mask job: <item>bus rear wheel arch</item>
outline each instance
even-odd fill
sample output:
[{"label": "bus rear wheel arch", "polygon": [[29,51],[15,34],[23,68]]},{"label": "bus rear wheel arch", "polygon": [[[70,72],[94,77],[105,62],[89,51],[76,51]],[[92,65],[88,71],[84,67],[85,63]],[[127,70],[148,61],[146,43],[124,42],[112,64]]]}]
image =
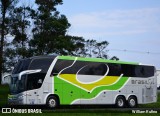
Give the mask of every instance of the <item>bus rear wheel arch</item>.
[{"label": "bus rear wheel arch", "polygon": [[46,101],[46,104],[48,108],[57,108],[59,105],[59,97],[56,95],[52,95],[48,96],[48,97]]},{"label": "bus rear wheel arch", "polygon": [[120,95],[118,96],[117,97],[115,103],[116,107],[121,108],[126,107],[126,101],[125,96],[121,95]]},{"label": "bus rear wheel arch", "polygon": [[134,108],[137,107],[138,101],[137,102],[137,97],[133,95],[132,95],[130,96],[129,96],[127,101],[128,105],[130,108]]}]

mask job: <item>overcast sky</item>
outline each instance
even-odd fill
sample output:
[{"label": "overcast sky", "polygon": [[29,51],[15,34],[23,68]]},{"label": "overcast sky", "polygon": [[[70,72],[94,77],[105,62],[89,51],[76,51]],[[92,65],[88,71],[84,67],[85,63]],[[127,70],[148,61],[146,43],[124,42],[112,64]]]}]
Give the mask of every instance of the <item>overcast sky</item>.
[{"label": "overcast sky", "polygon": [[[87,39],[95,39],[101,41],[106,40],[110,43],[108,47],[109,52],[107,53],[111,56],[116,56],[120,58],[120,60],[124,61],[139,62],[143,64],[148,64],[155,65],[160,70],[160,0],[63,0],[63,5],[58,6],[58,11],[59,10],[61,14],[65,14],[71,24],[71,26],[67,33],[77,36],[82,36]],[[130,50],[127,52],[117,50]],[[139,51],[137,52],[131,52],[133,51]]]}]

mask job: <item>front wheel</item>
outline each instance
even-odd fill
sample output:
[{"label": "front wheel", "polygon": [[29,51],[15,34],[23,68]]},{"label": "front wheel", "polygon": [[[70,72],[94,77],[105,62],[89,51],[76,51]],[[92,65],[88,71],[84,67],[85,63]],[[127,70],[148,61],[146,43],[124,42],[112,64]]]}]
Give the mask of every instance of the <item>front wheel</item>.
[{"label": "front wheel", "polygon": [[56,108],[58,105],[58,99],[54,96],[50,96],[47,100],[46,105],[48,106],[46,107],[52,108]]},{"label": "front wheel", "polygon": [[122,108],[126,106],[126,101],[124,97],[122,96],[118,96],[116,99],[116,106],[120,108]]},{"label": "front wheel", "polygon": [[133,108],[137,106],[137,100],[135,96],[130,96],[128,99],[128,106],[131,108]]}]

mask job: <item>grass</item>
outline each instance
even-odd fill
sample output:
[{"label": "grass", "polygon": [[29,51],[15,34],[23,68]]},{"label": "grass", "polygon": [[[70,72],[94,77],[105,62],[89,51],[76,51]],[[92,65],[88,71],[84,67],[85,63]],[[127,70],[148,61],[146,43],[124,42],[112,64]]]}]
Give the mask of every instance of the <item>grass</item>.
[{"label": "grass", "polygon": [[7,85],[0,85],[0,108],[4,106],[6,106],[8,100],[9,86]]}]

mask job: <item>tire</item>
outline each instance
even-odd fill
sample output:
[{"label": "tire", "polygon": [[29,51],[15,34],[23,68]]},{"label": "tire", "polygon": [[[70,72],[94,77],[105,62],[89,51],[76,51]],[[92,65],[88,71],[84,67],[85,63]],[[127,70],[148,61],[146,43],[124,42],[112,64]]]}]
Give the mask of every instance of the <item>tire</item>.
[{"label": "tire", "polygon": [[46,104],[48,108],[54,108],[58,107],[59,103],[57,97],[53,96],[49,96],[51,97],[48,97]]},{"label": "tire", "polygon": [[120,108],[122,108],[126,106],[126,101],[124,97],[122,96],[118,96],[116,99],[116,106]]},{"label": "tire", "polygon": [[137,100],[135,96],[131,96],[129,97],[127,103],[128,101],[128,105],[130,108],[134,108],[137,107]]}]

